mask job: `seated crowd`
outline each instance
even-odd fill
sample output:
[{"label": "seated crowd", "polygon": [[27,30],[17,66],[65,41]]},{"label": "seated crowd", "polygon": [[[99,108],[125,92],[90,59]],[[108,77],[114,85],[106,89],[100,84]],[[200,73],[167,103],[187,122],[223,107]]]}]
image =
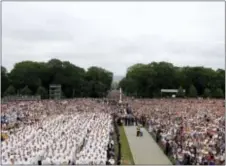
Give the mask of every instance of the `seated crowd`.
[{"label": "seated crowd", "polygon": [[[114,158],[115,156],[113,148],[114,142],[112,135],[114,129],[111,115],[112,109],[103,103],[98,103],[95,101],[87,99],[79,99],[75,100],[53,101],[46,100],[40,101],[15,102],[2,105],[2,117],[4,117],[2,125],[2,132],[9,136],[1,142],[2,157],[1,155],[2,164],[46,164],[50,165],[67,164],[71,165],[80,164],[84,165],[89,164],[96,165],[115,164]],[[17,124],[17,127],[7,128],[11,124]]]},{"label": "seated crowd", "polygon": [[162,145],[167,155],[173,158],[177,165],[191,165],[198,164],[207,165],[225,164],[225,115],[224,101],[220,100],[196,99],[163,99],[159,100],[155,99],[142,100],[134,100],[129,101],[130,105],[133,109],[134,115],[141,120],[141,122],[148,128],[149,132],[155,135],[156,141]]}]

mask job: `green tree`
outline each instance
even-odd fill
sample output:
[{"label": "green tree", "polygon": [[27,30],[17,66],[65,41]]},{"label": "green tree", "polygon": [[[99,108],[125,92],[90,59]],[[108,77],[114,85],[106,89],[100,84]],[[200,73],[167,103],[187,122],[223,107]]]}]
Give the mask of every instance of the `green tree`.
[{"label": "green tree", "polygon": [[206,98],[211,97],[211,93],[210,89],[206,88],[205,88],[203,97],[204,96]]},{"label": "green tree", "polygon": [[11,84],[6,90],[4,93],[4,97],[5,96],[15,95],[16,94],[16,90],[15,89]]},{"label": "green tree", "polygon": [[[223,95],[225,91],[224,80],[225,82],[225,74],[224,70],[220,69],[215,71],[212,69],[198,66],[194,67],[177,67],[170,63],[164,62],[153,62],[149,64],[141,64],[141,63],[130,66],[127,71],[126,75],[119,83],[120,87],[122,87],[125,94],[133,95],[136,94],[142,97],[154,97],[158,94],[161,89],[176,89],[181,85],[186,91],[186,95],[190,96],[199,96],[197,95],[203,96],[205,88],[211,89],[215,89],[219,87],[223,90]],[[191,90],[191,85],[193,86]],[[190,90],[192,92],[190,95]]]},{"label": "green tree", "polygon": [[29,86],[26,86],[19,92],[23,95],[31,95],[32,93],[32,91],[27,87]]},{"label": "green tree", "polygon": [[86,73],[86,81],[90,83],[87,85],[91,88],[88,89],[92,90],[90,92],[90,96],[93,97],[103,97],[107,95],[108,89],[110,91],[113,78],[113,73],[102,68],[93,66],[94,67],[90,67]]},{"label": "green tree", "polygon": [[170,89],[174,88],[174,90],[178,84],[179,86],[179,84],[176,79],[177,77],[177,68],[174,67],[171,63],[163,62],[158,62],[160,63],[152,62],[154,63],[146,64],[136,64],[128,68],[127,73],[125,78],[121,80],[119,84],[121,84],[123,89],[125,90],[125,93],[133,94],[137,94],[137,96],[144,97],[156,97],[160,96],[160,93],[159,93],[161,89]]},{"label": "green tree", "polygon": [[1,66],[1,95],[2,97],[4,93],[9,86],[9,80],[7,71],[5,67]]},{"label": "green tree", "polygon": [[42,99],[47,98],[48,94],[45,88],[41,86],[39,87],[38,88],[36,92],[36,95],[40,95]]},{"label": "green tree", "polygon": [[180,86],[178,90],[177,96],[180,97],[184,97],[185,93],[184,94],[184,90],[182,86]]},{"label": "green tree", "polygon": [[[60,84],[62,87],[62,91],[66,98],[77,97],[104,97],[112,87],[113,73],[102,68],[95,66],[90,67],[87,71],[67,61],[62,61],[58,59],[52,59],[47,62],[42,62],[24,61],[16,63],[14,67],[10,73],[7,73],[6,69],[2,67],[1,75],[2,77],[1,92],[6,91],[11,84],[14,87],[16,91],[20,90],[27,86],[31,90],[31,94],[36,94],[40,86],[45,89],[49,89],[49,84]],[[195,67],[179,67],[167,62],[153,62],[148,64],[135,64],[129,67],[127,70],[126,76],[118,83],[118,87],[122,88],[124,93],[131,96],[148,97],[146,98],[154,97],[158,97],[161,89],[176,89],[181,85],[186,91],[186,95],[191,96],[205,96],[205,89],[215,89],[220,88],[222,92],[211,91],[216,94],[213,96],[224,96],[225,90],[225,70],[220,69],[216,70],[197,66]],[[192,84],[194,87],[190,88]]]},{"label": "green tree", "polygon": [[40,72],[39,63],[30,61],[21,61],[23,62],[16,63],[14,67],[10,73],[9,76],[12,81],[12,83],[16,89],[21,89],[25,87],[26,86],[30,87],[32,93],[36,93],[35,92],[39,85],[40,86],[42,82],[39,76]]},{"label": "green tree", "polygon": [[216,80],[215,80],[217,83],[220,89],[221,88],[223,92],[224,95],[225,93],[225,70],[219,69],[217,70],[216,71]]},{"label": "green tree", "polygon": [[189,97],[197,97],[197,91],[194,85],[191,85],[189,91]]},{"label": "green tree", "polygon": [[218,88],[216,90],[215,88],[212,92],[212,97],[217,98],[223,98],[224,96],[222,89]]}]

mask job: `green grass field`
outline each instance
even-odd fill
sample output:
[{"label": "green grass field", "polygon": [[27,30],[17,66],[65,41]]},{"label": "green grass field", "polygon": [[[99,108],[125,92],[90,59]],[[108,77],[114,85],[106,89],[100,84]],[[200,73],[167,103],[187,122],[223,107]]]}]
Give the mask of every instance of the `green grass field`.
[{"label": "green grass field", "polygon": [[119,128],[120,135],[121,147],[121,161],[122,159],[121,165],[134,165],[134,161],[133,158],[129,145],[124,129],[123,125],[122,127],[121,125]]}]

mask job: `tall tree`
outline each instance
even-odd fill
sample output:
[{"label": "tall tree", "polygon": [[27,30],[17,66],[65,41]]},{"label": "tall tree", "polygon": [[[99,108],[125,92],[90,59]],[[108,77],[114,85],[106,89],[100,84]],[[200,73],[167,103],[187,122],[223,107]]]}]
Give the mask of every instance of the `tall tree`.
[{"label": "tall tree", "polygon": [[10,84],[7,71],[5,67],[1,66],[1,96],[5,95],[4,94],[4,93],[9,86],[9,82]]},{"label": "tall tree", "polygon": [[48,97],[48,94],[45,88],[41,86],[39,87],[38,88],[36,92],[36,95],[40,95],[42,99],[44,99]]},{"label": "tall tree", "polygon": [[206,98],[211,97],[211,93],[210,89],[206,88],[205,88],[203,96]]},{"label": "tall tree", "polygon": [[[1,89],[2,95],[6,91],[4,94],[15,94],[15,92],[22,89],[27,86],[30,90],[29,94],[36,94],[38,91],[40,95],[42,91],[49,89],[49,84],[60,84],[62,87],[62,92],[66,98],[77,97],[104,97],[112,87],[113,73],[102,68],[95,66],[90,67],[87,71],[67,61],[62,61],[58,59],[52,59],[47,62],[24,61],[16,63],[16,64],[9,74],[2,65],[1,78],[2,76]],[[147,97],[147,98],[160,96],[160,89],[176,89],[181,85],[186,91],[186,96],[210,96],[208,90],[210,89],[213,97],[224,97],[225,91],[225,70],[219,69],[215,71],[213,69],[201,67],[179,67],[167,62],[154,62],[147,64],[141,64],[141,63],[130,66],[127,71],[126,76],[117,84],[122,88],[124,93],[131,96]],[[8,88],[10,84],[14,88]]]},{"label": "tall tree", "polygon": [[42,82],[39,76],[39,70],[40,70],[39,66],[37,62],[27,61],[21,61],[23,62],[16,63],[13,69],[10,73],[10,80],[12,80],[12,83],[16,89],[21,89],[27,86],[29,87],[32,93],[35,93],[36,89],[40,86]]},{"label": "tall tree", "polygon": [[194,85],[191,85],[189,91],[189,97],[197,97],[197,91]]},{"label": "tall tree", "polygon": [[11,84],[6,90],[4,93],[4,97],[5,96],[15,95],[16,94],[16,90],[15,89]]},{"label": "tall tree", "polygon": [[223,96],[225,91],[225,85],[224,83],[225,79],[224,70],[220,69],[215,71],[212,69],[198,66],[194,67],[177,67],[170,63],[164,62],[153,62],[149,64],[141,64],[141,63],[130,66],[127,70],[126,76],[119,82],[120,87],[122,87],[125,94],[133,95],[136,94],[142,97],[157,97],[161,89],[176,89],[181,85],[186,91],[186,96],[204,96],[204,89],[216,89],[220,87],[223,91]]},{"label": "tall tree", "polygon": [[19,92],[23,95],[31,95],[32,93],[32,91],[28,88],[30,87],[26,86]]},{"label": "tall tree", "polygon": [[102,68],[97,67],[93,66],[95,67],[90,67],[86,73],[86,81],[90,82],[91,92],[91,97],[101,97],[106,96],[106,95],[108,91],[111,87],[112,82],[113,78],[113,73],[110,72]]},{"label": "tall tree", "polygon": [[216,90],[215,88],[212,92],[212,96],[216,98],[223,98],[224,96],[222,89],[218,88]]},{"label": "tall tree", "polygon": [[181,85],[178,89],[178,91],[177,96],[180,97],[184,97],[185,93],[184,94],[184,90],[182,86]]}]

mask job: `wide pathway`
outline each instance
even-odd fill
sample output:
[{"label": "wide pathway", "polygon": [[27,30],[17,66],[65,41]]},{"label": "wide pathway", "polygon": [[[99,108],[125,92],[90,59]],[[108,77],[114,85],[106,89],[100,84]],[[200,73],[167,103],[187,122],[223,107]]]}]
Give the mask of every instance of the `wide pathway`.
[{"label": "wide pathway", "polygon": [[168,165],[172,165],[172,164],[168,158],[163,152],[160,148],[155,141],[147,131],[148,130],[144,130],[144,134],[143,137],[136,137],[136,126],[124,126],[125,131],[130,147],[133,157],[135,164],[157,164]]}]

